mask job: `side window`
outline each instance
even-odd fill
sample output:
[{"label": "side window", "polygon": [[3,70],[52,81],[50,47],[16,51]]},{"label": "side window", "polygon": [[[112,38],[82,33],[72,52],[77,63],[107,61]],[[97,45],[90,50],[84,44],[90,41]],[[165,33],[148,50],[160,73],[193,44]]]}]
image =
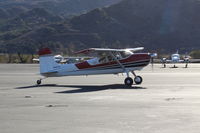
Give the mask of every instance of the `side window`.
[{"label": "side window", "polygon": [[104,56],[99,59],[99,63],[102,64],[107,62],[107,58],[108,57]]},{"label": "side window", "polygon": [[109,55],[110,56],[104,56],[99,59],[99,63],[102,64],[103,63],[107,63],[113,61],[114,61],[113,57]]},{"label": "side window", "polygon": [[112,56],[108,56],[108,62],[113,61],[114,61],[114,60]]},{"label": "side window", "polygon": [[[99,59],[99,63],[101,64],[111,62],[116,60],[114,59],[117,58],[116,59],[120,60],[120,59],[124,58],[122,54],[119,52],[113,52],[114,57],[115,55],[115,58],[112,56],[113,55],[107,54],[105,54],[105,53],[101,55],[100,55]],[[125,54],[124,56],[126,56]]]}]

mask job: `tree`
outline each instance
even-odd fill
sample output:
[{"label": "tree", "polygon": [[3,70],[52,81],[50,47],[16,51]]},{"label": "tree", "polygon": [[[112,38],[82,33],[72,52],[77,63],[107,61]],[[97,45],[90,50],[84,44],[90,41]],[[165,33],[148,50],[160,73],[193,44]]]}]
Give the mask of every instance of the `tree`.
[{"label": "tree", "polygon": [[190,51],[190,56],[193,58],[200,58],[200,50],[195,50],[191,52]]}]

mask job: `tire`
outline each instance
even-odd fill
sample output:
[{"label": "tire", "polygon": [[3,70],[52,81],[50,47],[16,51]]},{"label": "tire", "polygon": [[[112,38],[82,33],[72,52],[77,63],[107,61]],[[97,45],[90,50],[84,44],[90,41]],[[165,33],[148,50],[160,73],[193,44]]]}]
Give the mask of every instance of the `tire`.
[{"label": "tire", "polygon": [[143,80],[141,76],[137,76],[134,78],[134,82],[137,84],[141,84]]},{"label": "tire", "polygon": [[129,77],[127,77],[124,81],[125,85],[130,86],[133,84],[133,79]]},{"label": "tire", "polygon": [[37,80],[37,85],[40,85],[41,84],[41,80]]}]

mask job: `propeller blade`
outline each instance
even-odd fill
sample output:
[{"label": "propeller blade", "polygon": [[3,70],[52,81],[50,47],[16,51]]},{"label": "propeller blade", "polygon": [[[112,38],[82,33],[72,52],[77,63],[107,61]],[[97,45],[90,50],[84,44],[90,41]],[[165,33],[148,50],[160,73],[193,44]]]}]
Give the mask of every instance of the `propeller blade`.
[{"label": "propeller blade", "polygon": [[153,71],[154,65],[154,58],[157,57],[157,53],[150,53],[151,59],[151,65]]}]

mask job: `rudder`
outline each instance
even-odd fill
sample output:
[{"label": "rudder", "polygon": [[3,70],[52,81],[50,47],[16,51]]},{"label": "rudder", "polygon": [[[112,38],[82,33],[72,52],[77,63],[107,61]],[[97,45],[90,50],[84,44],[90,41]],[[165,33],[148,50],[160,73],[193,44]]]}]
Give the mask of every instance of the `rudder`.
[{"label": "rudder", "polygon": [[48,48],[44,48],[42,49],[38,52],[39,56],[40,68],[40,73],[42,74],[46,73],[55,72],[54,67],[58,66],[58,63],[55,62],[54,57],[50,49]]}]

